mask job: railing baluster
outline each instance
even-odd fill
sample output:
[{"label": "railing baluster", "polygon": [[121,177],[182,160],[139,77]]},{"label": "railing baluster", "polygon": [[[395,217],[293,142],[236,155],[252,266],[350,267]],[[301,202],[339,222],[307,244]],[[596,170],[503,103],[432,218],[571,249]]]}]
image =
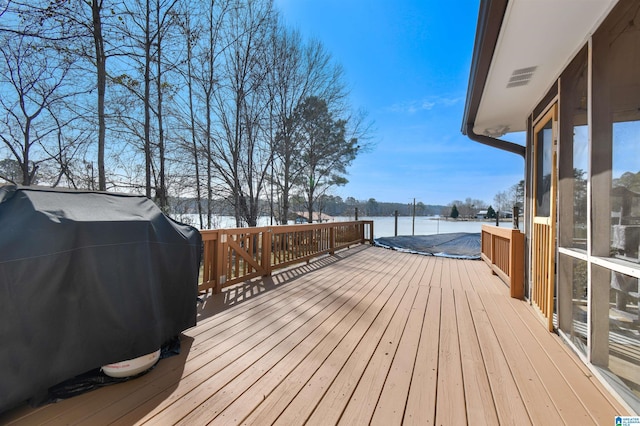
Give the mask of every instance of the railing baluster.
[{"label": "railing baluster", "polygon": [[292,225],[201,231],[204,246],[202,268],[202,280],[199,285],[199,290],[219,292],[225,287],[262,275],[270,275],[273,270],[309,260],[318,256],[334,254],[336,250],[366,241],[373,242],[373,221],[368,221]]}]

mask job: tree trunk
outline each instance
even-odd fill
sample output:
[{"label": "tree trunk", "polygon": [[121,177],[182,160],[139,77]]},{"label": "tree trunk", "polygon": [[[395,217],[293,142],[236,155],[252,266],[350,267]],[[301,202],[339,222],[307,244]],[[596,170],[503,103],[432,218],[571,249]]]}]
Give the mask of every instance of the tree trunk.
[{"label": "tree trunk", "polygon": [[23,162],[21,163],[22,175],[22,184],[28,187],[31,183],[31,175],[29,170],[30,138],[30,134],[31,120],[28,116],[25,121],[24,141],[22,157]]},{"label": "tree trunk", "polygon": [[158,197],[159,205],[160,209],[166,213],[168,208],[168,202],[165,175],[165,147],[163,121],[163,115],[162,104],[163,100],[162,93],[162,68],[161,64],[162,56],[162,30],[160,27],[160,5],[156,3],[156,21],[158,26],[157,43],[157,56],[156,60],[157,68],[156,84],[157,96],[157,109],[158,131],[159,165],[159,187],[156,192]]},{"label": "tree trunk", "polygon": [[93,36],[96,55],[97,87],[98,99],[97,103],[98,113],[98,187],[99,191],[106,191],[105,154],[105,136],[106,132],[105,115],[105,110],[104,106],[106,89],[106,55],[104,49],[104,42],[102,32],[102,22],[101,18],[102,4],[102,0],[93,0],[91,4],[93,24]]},{"label": "tree trunk", "polygon": [[195,116],[193,98],[193,80],[192,57],[191,25],[188,12],[186,18],[185,28],[187,48],[187,78],[189,102],[190,125],[191,141],[195,171],[196,197],[197,210],[199,221],[199,225],[200,229],[203,229],[203,216],[201,200],[201,189],[199,165],[199,159],[197,141],[195,127]]},{"label": "tree trunk", "polygon": [[145,54],[144,77],[144,142],[145,164],[145,194],[147,198],[151,199],[151,155],[150,132],[150,83],[151,51],[150,22],[150,2],[147,0],[146,3],[145,34]]}]

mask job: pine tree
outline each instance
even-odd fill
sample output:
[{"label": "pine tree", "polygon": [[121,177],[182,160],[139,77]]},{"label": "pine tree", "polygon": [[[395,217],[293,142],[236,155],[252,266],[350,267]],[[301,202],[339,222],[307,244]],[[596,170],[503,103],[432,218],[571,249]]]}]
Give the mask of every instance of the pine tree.
[{"label": "pine tree", "polygon": [[490,219],[494,219],[496,217],[496,213],[492,206],[490,205],[487,210],[487,213],[486,218]]},{"label": "pine tree", "polygon": [[450,215],[451,218],[456,219],[458,218],[459,214],[458,210],[456,205],[454,204],[452,207]]}]

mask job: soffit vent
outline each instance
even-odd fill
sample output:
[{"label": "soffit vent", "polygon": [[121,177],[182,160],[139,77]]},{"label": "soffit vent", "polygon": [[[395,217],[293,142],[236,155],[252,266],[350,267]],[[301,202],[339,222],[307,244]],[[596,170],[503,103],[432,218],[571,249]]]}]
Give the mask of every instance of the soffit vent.
[{"label": "soffit vent", "polygon": [[515,70],[513,72],[506,87],[509,88],[521,86],[524,86],[528,84],[532,78],[534,73],[538,66],[533,66],[531,67],[523,68]]}]

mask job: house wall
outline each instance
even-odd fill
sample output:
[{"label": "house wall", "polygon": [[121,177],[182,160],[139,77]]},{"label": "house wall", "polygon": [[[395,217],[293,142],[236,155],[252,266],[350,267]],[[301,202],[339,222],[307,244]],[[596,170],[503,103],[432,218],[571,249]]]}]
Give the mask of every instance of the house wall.
[{"label": "house wall", "polygon": [[[532,182],[533,176],[532,130],[538,116],[556,101],[559,109],[557,161],[558,178],[557,251],[555,277],[556,281],[554,325],[589,366],[606,381],[633,411],[640,412],[640,314],[638,305],[640,270],[640,119],[640,3],[632,0],[621,0],[583,48],[572,60],[548,93],[528,118],[529,138],[527,145],[527,210],[531,219],[535,199]],[[532,283],[530,271],[527,282]],[[529,223],[527,235],[531,235]],[[532,252],[528,256],[530,266]]]}]

